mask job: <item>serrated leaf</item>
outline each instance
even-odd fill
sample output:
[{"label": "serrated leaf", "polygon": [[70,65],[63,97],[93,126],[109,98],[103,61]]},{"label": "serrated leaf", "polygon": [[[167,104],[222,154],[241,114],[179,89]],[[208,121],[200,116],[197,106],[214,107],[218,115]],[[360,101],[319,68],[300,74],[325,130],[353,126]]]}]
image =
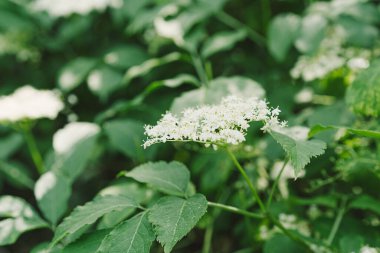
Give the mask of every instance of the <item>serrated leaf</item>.
[{"label": "serrated leaf", "polygon": [[149,222],[147,216],[147,212],[143,212],[120,224],[113,229],[104,239],[101,244],[99,248],[96,252],[99,253],[149,253],[151,245],[155,238],[155,235],[152,226]]},{"label": "serrated leaf", "polygon": [[374,138],[380,138],[380,132],[378,131],[362,129],[358,129],[350,128],[342,126],[334,126],[330,125],[326,126],[321,124],[319,124],[312,127],[308,135],[309,135],[309,137],[315,136],[317,134],[323,131],[332,130],[337,130],[342,129],[346,130],[351,133],[360,136]]},{"label": "serrated leaf", "polygon": [[372,116],[376,117],[380,115],[380,74],[379,70],[380,66],[380,61],[377,61],[373,63],[372,62],[369,68],[364,70],[359,73],[351,85],[348,87],[346,95],[346,101],[348,105],[352,108],[355,113],[362,115],[368,116]]},{"label": "serrated leaf", "polygon": [[380,209],[379,200],[367,195],[361,195],[351,202],[350,207],[351,208],[366,210],[369,210],[379,215],[380,215]]},{"label": "serrated leaf", "polygon": [[71,185],[69,180],[65,177],[61,175],[57,175],[56,172],[50,171],[42,175],[36,183],[34,190],[34,192],[38,205],[40,209],[43,213],[46,218],[55,226],[67,209],[67,203],[71,194]]},{"label": "serrated leaf", "polygon": [[190,181],[190,174],[186,166],[179,162],[174,161],[169,163],[162,161],[154,163],[150,162],[139,166],[133,169],[132,171],[125,173],[125,176],[130,177],[140,182],[149,184],[151,186],[165,193],[176,195],[184,196],[186,193],[187,187]]},{"label": "serrated leaf", "polygon": [[103,230],[99,230],[85,234],[79,238],[79,239],[63,248],[64,249],[60,252],[63,253],[83,253],[96,252],[106,235],[112,230],[108,229],[105,229]]},{"label": "serrated leaf", "polygon": [[301,22],[300,17],[294,14],[285,14],[283,15],[279,15],[274,18],[269,26],[268,37],[268,44],[269,50],[273,57],[278,61],[283,61],[285,58],[288,52],[295,40],[300,28]]},{"label": "serrated leaf", "polygon": [[213,55],[222,51],[230,50],[236,43],[242,40],[247,37],[246,36],[247,34],[245,30],[239,30],[235,31],[226,31],[220,32],[214,35],[207,40],[204,45],[202,49],[202,55],[205,59]]},{"label": "serrated leaf", "polygon": [[0,246],[14,243],[18,238],[22,234],[28,231],[39,228],[47,227],[46,222],[42,220],[31,206],[27,202],[20,198],[12,196],[2,196],[0,199],[0,217],[4,217],[5,219],[0,221]]},{"label": "serrated leaf", "polygon": [[131,208],[135,208],[139,205],[129,198],[122,196],[103,196],[98,198],[97,198],[90,202],[87,202],[85,205],[75,208],[71,214],[63,220],[63,221],[57,228],[52,242],[52,246],[56,244],[60,241],[66,236],[74,233],[80,229],[85,226],[93,223],[99,218],[106,214],[116,210],[121,210]]},{"label": "serrated leaf", "polygon": [[83,82],[88,74],[91,70],[96,64],[96,60],[91,58],[88,58],[80,57],[71,61],[66,65],[64,66],[59,75],[58,80],[58,84],[61,89],[65,91],[70,91],[75,88]]},{"label": "serrated leaf", "polygon": [[279,132],[271,131],[272,136],[282,147],[289,157],[291,163],[295,170],[295,177],[299,174],[310,161],[311,158],[318,156],[323,154],[326,148],[326,144],[322,141],[318,140],[297,140],[290,137]]},{"label": "serrated leaf", "polygon": [[176,243],[180,240],[187,234],[188,234],[206,212],[207,208],[207,200],[202,194],[197,194],[187,199],[170,196],[161,198],[150,210],[148,216],[149,220],[154,226],[158,241],[163,245],[165,253],[171,252]]}]

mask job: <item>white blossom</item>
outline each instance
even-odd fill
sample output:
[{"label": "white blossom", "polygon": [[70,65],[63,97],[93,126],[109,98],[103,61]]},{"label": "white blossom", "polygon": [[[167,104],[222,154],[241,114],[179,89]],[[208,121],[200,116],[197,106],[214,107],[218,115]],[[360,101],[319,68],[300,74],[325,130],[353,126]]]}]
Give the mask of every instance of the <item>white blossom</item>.
[{"label": "white blossom", "polygon": [[103,11],[108,7],[112,7],[117,8],[123,6],[123,0],[37,0],[32,4],[32,8],[38,11],[46,11],[50,16],[57,17],[66,17],[72,14],[86,15],[87,14],[94,10],[99,12]]},{"label": "white blossom", "polygon": [[366,245],[367,246],[365,246],[360,249],[360,253],[379,253],[379,252],[376,248],[370,247]]},{"label": "white blossom", "polygon": [[35,119],[44,118],[55,119],[60,111],[64,108],[64,104],[60,99],[57,93],[49,90],[38,90],[31,86],[27,85],[20,88],[16,90],[13,94],[6,96],[0,97],[0,122],[16,122],[27,119]]},{"label": "white blossom", "polygon": [[68,152],[78,143],[85,139],[95,135],[100,132],[100,127],[96,124],[85,122],[73,122],[68,124],[63,128],[59,130],[54,134],[53,139],[53,147],[54,151],[58,154],[64,154]]},{"label": "white blossom", "polygon": [[273,109],[269,107],[266,101],[256,98],[244,99],[233,96],[229,96],[221,100],[221,104],[215,105],[207,105],[196,108],[190,108],[185,110],[178,116],[173,115],[172,113],[168,112],[158,121],[157,125],[153,126],[149,125],[145,126],[145,133],[148,138],[144,144],[145,148],[153,144],[168,141],[191,141],[219,145],[230,144],[235,145],[244,142],[247,129],[249,128],[249,123],[253,121],[261,121],[265,125],[261,128],[264,132],[273,129],[279,129],[285,126],[286,122],[281,122],[278,118],[280,111],[278,108]]}]

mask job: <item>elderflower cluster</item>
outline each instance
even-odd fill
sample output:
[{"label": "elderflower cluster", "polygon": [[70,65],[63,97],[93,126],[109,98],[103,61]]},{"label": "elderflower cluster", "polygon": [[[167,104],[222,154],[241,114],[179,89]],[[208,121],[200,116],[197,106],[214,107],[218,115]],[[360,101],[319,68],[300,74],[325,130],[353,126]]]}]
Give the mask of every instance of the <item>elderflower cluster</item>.
[{"label": "elderflower cluster", "polygon": [[123,0],[53,0],[55,1],[49,0],[36,0],[34,3],[32,8],[38,11],[46,11],[50,16],[57,17],[66,17],[72,14],[86,15],[87,14],[94,10],[99,12],[103,11],[108,7],[112,7],[117,8],[123,6]]},{"label": "elderflower cluster", "polygon": [[60,111],[65,107],[63,103],[55,92],[48,90],[37,90],[33,87],[28,85],[17,89],[12,95],[4,96],[0,97],[0,122],[17,122],[26,119],[35,119],[44,118],[55,119]]},{"label": "elderflower cluster", "polygon": [[363,246],[360,250],[360,253],[379,253],[379,250],[375,248],[371,247],[370,247],[366,245],[367,246]]},{"label": "elderflower cluster", "polygon": [[145,126],[145,133],[148,138],[144,144],[145,148],[153,144],[169,141],[190,141],[199,142],[207,144],[231,144],[235,145],[245,141],[246,132],[249,127],[249,123],[253,121],[262,121],[265,125],[261,128],[263,132],[284,127],[287,123],[279,121],[278,116],[281,111],[277,108],[274,109],[269,107],[266,101],[255,98],[245,99],[232,96],[228,96],[222,100],[220,104],[216,105],[207,105],[196,108],[190,108],[183,111],[179,117],[167,112],[155,126],[149,125]]}]

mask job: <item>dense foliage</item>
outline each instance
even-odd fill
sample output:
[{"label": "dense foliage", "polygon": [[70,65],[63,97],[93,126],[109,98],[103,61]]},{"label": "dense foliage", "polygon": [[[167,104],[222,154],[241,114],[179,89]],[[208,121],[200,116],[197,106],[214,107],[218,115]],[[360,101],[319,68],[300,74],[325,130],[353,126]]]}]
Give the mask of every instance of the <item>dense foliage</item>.
[{"label": "dense foliage", "polygon": [[380,3],[368,0],[335,0],[331,1],[289,0],[276,1],[178,0],[1,0],[0,8],[0,252],[65,253],[139,253],[160,252],[245,253],[256,252],[273,253],[302,252],[373,253],[380,252],[380,124]]}]

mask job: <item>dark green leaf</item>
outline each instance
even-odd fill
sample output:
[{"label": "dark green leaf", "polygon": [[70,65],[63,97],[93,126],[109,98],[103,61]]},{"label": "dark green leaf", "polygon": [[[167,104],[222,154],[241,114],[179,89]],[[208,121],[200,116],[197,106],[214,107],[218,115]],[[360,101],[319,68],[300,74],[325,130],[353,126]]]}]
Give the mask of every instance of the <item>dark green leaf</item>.
[{"label": "dark green leaf", "polygon": [[164,246],[165,253],[171,252],[176,243],[189,233],[199,220],[205,213],[207,209],[207,200],[202,194],[197,194],[187,199],[170,196],[161,198],[149,211],[149,220],[154,226],[158,241]]},{"label": "dark green leaf", "polygon": [[151,162],[141,165],[133,169],[132,171],[125,173],[125,176],[130,177],[140,182],[146,183],[159,190],[165,193],[183,196],[187,193],[186,192],[187,188],[190,181],[190,174],[188,170],[184,164],[175,161],[168,163],[161,161],[159,162],[151,163]]},{"label": "dark green leaf", "polygon": [[155,235],[152,226],[149,222],[147,216],[147,212],[143,212],[124,222],[115,227],[104,239],[101,244],[97,252],[98,253],[149,253],[151,245],[155,238]]}]

